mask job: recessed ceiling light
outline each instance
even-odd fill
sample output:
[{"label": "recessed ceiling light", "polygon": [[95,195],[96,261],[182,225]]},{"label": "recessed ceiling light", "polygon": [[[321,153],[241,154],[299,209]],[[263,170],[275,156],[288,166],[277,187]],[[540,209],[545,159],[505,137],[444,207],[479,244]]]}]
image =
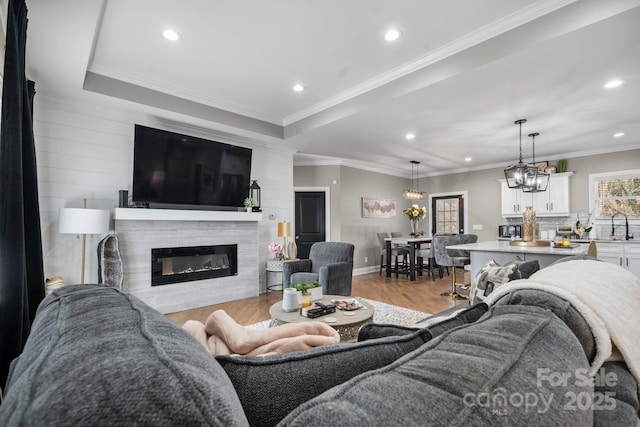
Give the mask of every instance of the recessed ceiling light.
[{"label": "recessed ceiling light", "polygon": [[613,133],[613,137],[618,138],[623,137],[625,134],[623,132],[619,132],[614,134]]},{"label": "recessed ceiling light", "polygon": [[405,135],[405,139],[410,140],[411,140],[415,139],[416,135],[413,133],[408,133]]},{"label": "recessed ceiling light", "polygon": [[398,29],[394,28],[391,28],[386,31],[384,36],[385,40],[390,41],[395,41],[400,38],[401,34],[401,33]]},{"label": "recessed ceiling light", "polygon": [[608,82],[604,85],[604,88],[609,89],[615,88],[620,86],[624,84],[625,82],[625,80],[619,79],[615,79]]},{"label": "recessed ceiling light", "polygon": [[465,157],[465,162],[469,162],[473,159],[471,157]]},{"label": "recessed ceiling light", "polygon": [[183,36],[178,32],[172,29],[168,29],[163,32],[163,35],[167,40],[174,41],[180,40]]},{"label": "recessed ceiling light", "polygon": [[296,84],[293,86],[293,90],[296,92],[301,92],[305,90],[305,87],[301,84]]}]

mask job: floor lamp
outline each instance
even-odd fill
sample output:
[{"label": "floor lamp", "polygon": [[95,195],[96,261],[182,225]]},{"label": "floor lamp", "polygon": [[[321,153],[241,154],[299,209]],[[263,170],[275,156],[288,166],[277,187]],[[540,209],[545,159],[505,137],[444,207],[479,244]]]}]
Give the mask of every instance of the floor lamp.
[{"label": "floor lamp", "polygon": [[59,233],[82,235],[82,252],[81,275],[81,284],[84,284],[85,263],[86,239],[86,234],[106,234],[109,230],[109,211],[105,210],[91,209],[86,209],[86,198],[83,202],[84,208],[61,208],[59,211],[59,218],[58,229]]}]

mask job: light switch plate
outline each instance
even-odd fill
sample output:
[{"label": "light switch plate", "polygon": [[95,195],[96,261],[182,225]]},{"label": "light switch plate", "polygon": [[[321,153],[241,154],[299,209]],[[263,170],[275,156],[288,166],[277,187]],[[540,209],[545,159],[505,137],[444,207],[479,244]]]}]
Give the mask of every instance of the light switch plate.
[{"label": "light switch plate", "polygon": [[472,227],[473,230],[482,230],[483,228],[482,224],[474,224]]}]

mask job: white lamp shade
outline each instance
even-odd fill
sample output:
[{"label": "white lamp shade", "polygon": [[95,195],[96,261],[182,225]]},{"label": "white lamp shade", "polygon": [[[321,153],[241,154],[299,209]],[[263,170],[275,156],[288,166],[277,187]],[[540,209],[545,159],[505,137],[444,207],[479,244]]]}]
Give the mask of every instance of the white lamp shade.
[{"label": "white lamp shade", "polygon": [[59,233],[80,234],[106,234],[109,230],[109,211],[104,210],[77,208],[61,208],[59,211],[59,220],[58,229]]}]

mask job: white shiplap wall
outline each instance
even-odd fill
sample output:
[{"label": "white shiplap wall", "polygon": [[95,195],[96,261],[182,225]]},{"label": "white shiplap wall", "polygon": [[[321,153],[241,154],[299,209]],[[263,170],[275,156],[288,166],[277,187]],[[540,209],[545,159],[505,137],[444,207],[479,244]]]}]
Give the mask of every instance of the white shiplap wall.
[{"label": "white shiplap wall", "polygon": [[[67,284],[80,282],[81,244],[73,235],[58,234],[58,209],[64,207],[81,207],[83,198],[87,198],[87,207],[111,210],[113,219],[113,209],[118,205],[118,191],[125,188],[131,192],[134,127],[135,123],[253,148],[252,175],[262,188],[263,221],[258,225],[259,265],[259,290],[264,292],[266,285],[265,267],[268,256],[267,244],[277,239],[276,222],[284,219],[291,220],[293,211],[293,153],[265,142],[229,137],[202,127],[180,126],[180,118],[150,108],[148,112],[131,111],[123,101],[121,110],[111,101],[102,104],[98,101],[92,104],[47,99],[36,94],[34,109],[34,125],[43,245],[45,277],[62,276]],[[97,266],[96,245],[103,236],[87,236],[87,249],[85,283],[97,282]]]}]

